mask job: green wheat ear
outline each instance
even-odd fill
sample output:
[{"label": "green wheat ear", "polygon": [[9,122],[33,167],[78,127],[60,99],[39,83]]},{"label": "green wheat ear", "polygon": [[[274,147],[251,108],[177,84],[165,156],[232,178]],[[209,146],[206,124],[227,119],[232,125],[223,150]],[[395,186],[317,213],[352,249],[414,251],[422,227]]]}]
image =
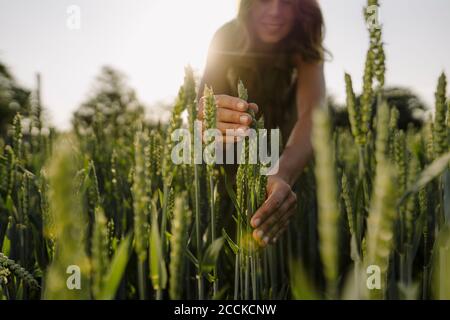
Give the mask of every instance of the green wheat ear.
[{"label": "green wheat ear", "polygon": [[171,154],[173,147],[175,143],[172,139],[172,134],[176,129],[180,128],[182,124],[182,120],[181,116],[186,106],[185,99],[185,90],[183,86],[179,90],[177,98],[169,121],[168,127],[166,131],[165,142],[163,161],[162,168],[162,175],[164,183],[168,186],[171,181],[175,175],[176,168],[173,163],[171,158]]},{"label": "green wheat ear", "polygon": [[[417,195],[413,194],[406,200],[405,209],[406,236],[406,243],[412,243],[414,231],[414,222],[417,217],[416,208],[416,203]],[[407,180],[407,187],[409,188],[413,186],[416,181],[418,176],[420,173],[420,160],[416,154],[412,154],[409,161]]]},{"label": "green wheat ear", "polygon": [[6,195],[9,196],[12,194],[14,186],[16,176],[15,159],[14,150],[8,144],[5,148],[6,166],[6,178],[7,178],[5,182],[6,186]]},{"label": "green wheat ear", "polygon": [[[39,285],[35,278],[27,271],[21,266],[13,260],[8,258],[7,256],[0,252],[0,272],[4,269],[9,270],[16,278],[21,280],[31,288],[35,290],[39,289]],[[3,279],[0,276],[0,280]],[[1,281],[0,281],[0,285],[1,285]]]},{"label": "green wheat ear", "polygon": [[333,144],[328,143],[331,139],[331,135],[330,120],[326,110],[318,109],[314,112],[313,139],[313,143],[316,161],[315,172],[317,183],[317,193],[319,209],[319,218],[318,227],[319,231],[320,251],[324,268],[325,276],[327,280],[328,294],[331,299],[336,295],[336,290],[338,271],[338,235],[336,226],[339,216],[339,209],[337,201],[337,183],[335,169],[335,154]]},{"label": "green wheat ear", "polygon": [[[248,96],[248,92],[242,81],[243,80],[239,80],[238,85],[238,97],[241,99],[245,101],[248,101],[249,97]],[[252,123],[251,127],[253,128],[257,128],[258,125],[255,117],[255,113],[253,109],[248,108],[247,112],[251,117],[252,119]]]},{"label": "green wheat ear", "polygon": [[442,155],[448,151],[448,131],[446,121],[447,110],[446,97],[446,88],[447,82],[445,73],[442,73],[439,79],[438,84],[435,95],[435,111],[434,130],[433,135],[435,155],[438,157]]},{"label": "green wheat ear", "polygon": [[345,75],[346,91],[346,99],[347,107],[351,129],[353,136],[358,144],[362,145],[364,141],[361,131],[360,126],[360,117],[361,119],[360,111],[357,104],[353,88],[352,80],[350,75],[346,73]]},{"label": "green wheat ear", "polygon": [[355,232],[355,227],[353,211],[353,207],[350,195],[350,188],[348,179],[346,174],[344,173],[343,173],[341,181],[342,193],[341,195],[344,202],[346,211],[349,230],[351,235],[354,236]]},{"label": "green wheat ear", "polygon": [[390,257],[393,246],[394,236],[394,222],[396,218],[396,190],[394,182],[395,175],[394,171],[387,162],[382,161],[378,163],[370,210],[367,222],[367,251],[365,257],[365,266],[374,265],[379,267],[381,272],[382,286],[382,290],[370,290],[370,297],[377,299],[384,298],[387,284],[387,275]]},{"label": "green wheat ear", "polygon": [[164,145],[163,140],[160,131],[156,129],[152,129],[150,133],[150,149],[151,167],[153,168],[154,172],[152,176],[155,179],[162,176],[162,165],[163,143]]},{"label": "green wheat ear", "polygon": [[363,135],[363,144],[367,143],[367,135],[370,130],[370,123],[372,112],[372,106],[374,93],[373,92],[373,80],[374,56],[373,52],[370,48],[367,53],[364,73],[363,80],[363,90],[361,98],[361,131]]},{"label": "green wheat ear", "polygon": [[374,71],[378,84],[378,89],[384,87],[385,81],[386,64],[385,63],[386,57],[382,40],[382,34],[381,30],[375,30],[373,49],[376,53],[375,54],[375,66]]},{"label": "green wheat ear", "polygon": [[190,227],[191,217],[191,212],[185,200],[188,195],[184,192],[175,199],[173,220],[172,221],[172,231],[171,229],[172,236],[170,240],[171,249],[169,271],[170,269],[170,276],[169,295],[171,299],[177,300],[182,298],[183,287],[182,287],[185,265],[185,251],[187,247],[188,235],[188,231]]},{"label": "green wheat ear", "polygon": [[238,94],[239,98],[245,101],[249,100],[248,99],[248,92],[243,83],[242,80],[239,80],[238,85]]},{"label": "green wheat ear", "polygon": [[[204,93],[204,113],[205,129],[207,130],[216,128],[216,117],[217,117],[216,113],[217,109],[213,90],[207,86],[205,86]],[[208,136],[206,140],[206,144],[210,144],[214,139],[214,137],[212,136]]]},{"label": "green wheat ear", "polygon": [[[188,112],[188,122],[189,132],[191,137],[190,154],[190,158],[193,163],[194,161],[194,138],[195,121],[197,120],[197,116],[196,85],[194,77],[194,73],[191,67],[189,66],[185,68],[185,73],[184,84],[186,108]],[[192,177],[194,174],[192,171]]]},{"label": "green wheat ear", "polygon": [[[446,118],[447,122],[447,126],[449,133],[448,137],[450,141],[450,99],[447,103],[447,113]],[[450,145],[450,142],[449,143]]]},{"label": "green wheat ear", "polygon": [[[244,193],[244,188],[246,176],[245,175],[246,172],[245,165],[247,162],[248,144],[245,138],[242,143],[243,143],[241,157],[240,161],[241,165],[239,165],[236,178],[237,184],[237,199],[239,208],[243,209]],[[247,89],[244,87],[243,82],[239,79],[238,86],[238,97],[243,100],[247,102],[248,96]]]},{"label": "green wheat ear", "polygon": [[398,130],[394,137],[394,159],[397,173],[399,190],[400,192],[404,192],[406,190],[407,178],[406,154],[406,140],[405,134],[403,130]]},{"label": "green wheat ear", "polygon": [[147,162],[146,164],[145,148],[148,144],[148,135],[144,132],[140,131],[136,133],[134,144],[134,173],[132,189],[133,199],[134,221],[135,243],[135,247],[138,258],[141,262],[146,260],[147,256],[149,225],[149,215],[150,201],[148,193],[148,183],[151,182],[147,180],[146,171]]},{"label": "green wheat ear", "polygon": [[[378,84],[378,89],[380,89],[384,86],[385,78],[385,69],[386,71],[385,60],[386,58],[384,50],[384,45],[382,39],[382,31],[381,26],[376,27],[378,28],[369,29],[370,44],[370,48],[369,50],[373,52],[373,77],[377,80]],[[367,23],[369,22],[370,16],[367,8],[373,6],[380,7],[378,0],[368,0],[366,8],[365,7],[364,17]]]},{"label": "green wheat ear", "polygon": [[426,122],[423,128],[423,136],[425,147],[425,160],[427,163],[431,163],[435,158],[434,151],[433,130],[433,125],[432,121],[430,117],[427,123]]},{"label": "green wheat ear", "polygon": [[[90,298],[89,286],[90,272],[89,262],[85,250],[86,232],[85,228],[87,218],[82,206],[81,192],[80,187],[76,185],[77,176],[79,172],[79,160],[78,148],[75,142],[67,138],[62,137],[57,144],[57,149],[48,166],[49,186],[49,196],[50,212],[54,223],[55,241],[55,252],[53,261],[47,271],[46,276],[44,296],[45,299],[86,299]],[[81,290],[67,290],[66,282],[67,278],[66,270],[69,265],[76,265],[80,268],[81,284]]]},{"label": "green wheat ear", "polygon": [[389,133],[389,120],[390,112],[388,104],[385,102],[383,102],[378,109],[377,116],[377,128],[375,146],[376,147],[375,154],[375,158],[377,163],[383,160],[387,156]]},{"label": "green wheat ear", "polygon": [[391,108],[390,113],[389,127],[390,131],[391,131],[397,128],[398,127],[398,123],[400,116],[400,114],[397,108],[395,106]]},{"label": "green wheat ear", "polygon": [[398,110],[395,106],[393,107],[392,107],[390,111],[389,122],[389,129],[388,146],[388,150],[387,150],[389,157],[390,160],[393,161],[395,157],[394,141],[396,132],[397,132],[398,123],[400,115]]},{"label": "green wheat ear", "polygon": [[13,138],[13,147],[16,158],[19,162],[22,161],[23,157],[22,150],[22,140],[23,136],[22,131],[21,117],[19,113],[17,113],[13,120],[14,135]]},{"label": "green wheat ear", "polygon": [[[195,112],[196,110],[195,106],[196,92],[196,86],[193,69],[189,66],[188,65],[185,69],[184,87],[185,97],[186,108],[187,108],[189,112]],[[195,120],[196,114],[193,114],[194,118]]]}]

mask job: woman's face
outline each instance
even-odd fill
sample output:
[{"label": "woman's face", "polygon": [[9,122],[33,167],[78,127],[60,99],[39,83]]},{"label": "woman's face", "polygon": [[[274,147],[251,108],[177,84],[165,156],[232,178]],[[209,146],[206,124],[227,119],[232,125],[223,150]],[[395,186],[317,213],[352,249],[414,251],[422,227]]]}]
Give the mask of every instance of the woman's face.
[{"label": "woman's face", "polygon": [[268,44],[274,44],[278,43],[288,35],[293,27],[295,16],[295,9],[294,2],[297,0],[255,0],[252,6],[250,17],[253,28],[261,41]]}]

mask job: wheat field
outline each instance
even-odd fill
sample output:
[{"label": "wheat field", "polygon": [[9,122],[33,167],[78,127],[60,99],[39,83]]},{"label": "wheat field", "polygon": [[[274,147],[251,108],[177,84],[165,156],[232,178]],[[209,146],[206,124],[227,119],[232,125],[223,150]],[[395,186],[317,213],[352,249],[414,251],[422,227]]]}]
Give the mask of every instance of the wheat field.
[{"label": "wheat field", "polygon": [[[298,200],[298,211],[285,234],[275,244],[263,249],[252,238],[251,216],[264,201],[267,176],[260,174],[261,163],[251,164],[248,160],[252,144],[245,140],[243,158],[236,175],[236,184],[226,180],[226,193],[221,193],[219,186],[225,175],[222,166],[214,163],[194,165],[193,140],[188,157],[191,164],[174,164],[170,155],[175,144],[171,136],[178,128],[186,128],[193,136],[197,109],[197,86],[192,69],[186,67],[186,75],[167,123],[149,124],[139,108],[117,118],[100,112],[91,115],[89,123],[80,115],[69,132],[47,131],[40,117],[40,104],[34,104],[32,121],[19,114],[15,115],[9,134],[0,141],[0,299],[259,299],[450,299],[450,111],[450,104],[446,91],[447,81],[444,72],[438,77],[435,94],[435,112],[420,127],[399,125],[400,111],[384,97],[386,60],[381,29],[368,30],[369,44],[363,76],[344,74],[347,96],[345,107],[349,128],[337,127],[333,109],[319,106],[314,115],[313,141],[314,157],[303,172],[295,190]],[[215,129],[216,110],[213,87],[205,90],[205,122],[208,129]],[[359,98],[355,93],[351,77],[362,77],[364,81]],[[247,99],[245,84],[239,83],[239,98]],[[223,201],[232,203],[233,210],[224,212],[220,210]],[[262,119],[253,123],[256,131],[265,129]],[[230,217],[231,225],[224,226],[224,214]],[[369,0],[367,5],[378,5],[377,1]]]}]

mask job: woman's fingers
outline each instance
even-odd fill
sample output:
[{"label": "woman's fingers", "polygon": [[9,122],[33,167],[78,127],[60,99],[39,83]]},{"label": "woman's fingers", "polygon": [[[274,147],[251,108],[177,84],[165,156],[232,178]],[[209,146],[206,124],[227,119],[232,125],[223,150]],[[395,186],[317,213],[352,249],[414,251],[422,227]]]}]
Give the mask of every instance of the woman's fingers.
[{"label": "woman's fingers", "polygon": [[255,238],[255,233],[254,236],[255,240],[263,247],[267,246],[268,244],[275,243],[277,238],[280,236],[288,225],[290,221],[290,219],[294,213],[294,208],[292,208],[287,212],[276,222],[272,225],[267,233],[261,238],[257,236]]},{"label": "woman's fingers", "polygon": [[249,103],[244,100],[234,97],[227,95],[216,95],[215,97],[216,103],[219,108],[223,108],[236,111],[245,112],[247,111],[249,107]]},{"label": "woman's fingers", "polygon": [[289,185],[285,184],[277,184],[269,191],[269,195],[266,200],[253,216],[251,220],[251,224],[253,228],[257,228],[261,226],[264,222],[264,221],[270,217],[272,213],[276,211],[284,202],[287,197],[292,194],[292,192]]},{"label": "woman's fingers", "polygon": [[[252,109],[256,113],[258,113],[259,109],[256,103],[249,103],[241,99],[227,95],[217,95],[215,96],[217,108],[221,110],[221,108],[233,111],[244,113],[248,111],[248,109]],[[204,116],[203,112],[204,108],[204,97],[202,97],[199,102],[198,113],[198,119],[202,120]],[[235,122],[234,120],[229,122]]]},{"label": "woman's fingers", "polygon": [[249,103],[249,108],[253,110],[255,113],[256,115],[259,111],[259,108],[257,104],[253,103]]},{"label": "woman's fingers", "polygon": [[273,244],[277,244],[276,243],[280,237],[281,237],[288,227],[290,222],[290,220],[284,223],[284,224],[278,231],[272,239],[271,243]]},{"label": "woman's fingers", "polygon": [[241,125],[248,126],[251,124],[252,120],[251,116],[248,113],[231,110],[223,108],[218,108],[217,111],[217,121],[220,122],[232,123]]},{"label": "woman's fingers", "polygon": [[266,236],[269,240],[269,242],[272,242],[275,237],[284,225],[289,222],[294,213],[295,213],[296,205],[294,202],[284,213],[282,217],[279,220],[269,227],[266,233]]},{"label": "woman's fingers", "polygon": [[[234,143],[241,140],[245,136],[247,135],[249,127],[252,124],[253,118],[246,112],[250,109],[257,113],[259,109],[255,103],[250,103],[238,98],[226,95],[217,95],[215,96],[217,107],[217,119],[216,128],[220,130],[223,136],[217,140],[219,142],[230,143]],[[199,100],[197,118],[202,121],[202,133],[204,126],[203,122],[204,118],[204,96]]]},{"label": "woman's fingers", "polygon": [[262,240],[270,234],[270,232],[274,225],[275,225],[279,222],[284,219],[284,217],[291,206],[291,202],[285,201],[280,207],[280,208],[270,214],[270,216],[256,229],[255,230],[256,234],[260,240]]},{"label": "woman's fingers", "polygon": [[256,239],[260,241],[263,246],[267,245],[273,238],[277,233],[282,226],[289,220],[294,212],[296,205],[296,201],[292,197],[288,197],[285,201],[276,212],[273,212],[270,216],[260,227],[255,230],[253,234]]},{"label": "woman's fingers", "polygon": [[256,113],[258,113],[259,109],[258,105],[254,103],[249,103],[244,100],[234,97],[226,95],[216,95],[215,97],[217,106],[220,108],[223,108],[231,110],[243,112],[247,112],[249,110],[247,109],[251,109]]}]

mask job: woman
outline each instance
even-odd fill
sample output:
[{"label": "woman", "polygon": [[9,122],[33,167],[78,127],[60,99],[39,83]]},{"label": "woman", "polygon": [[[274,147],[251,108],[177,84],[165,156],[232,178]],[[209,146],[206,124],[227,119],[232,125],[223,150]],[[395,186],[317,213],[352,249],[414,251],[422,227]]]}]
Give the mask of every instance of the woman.
[{"label": "woman", "polygon": [[[199,91],[203,92],[204,85],[211,86],[216,94],[217,110],[217,126],[224,134],[227,129],[247,129],[252,122],[245,112],[250,108],[264,116],[265,124],[268,129],[280,128],[283,139],[288,138],[279,161],[279,172],[268,177],[267,199],[252,217],[251,223],[254,229],[253,236],[262,246],[275,242],[287,227],[291,217],[295,212],[297,200],[292,188],[312,154],[311,138],[312,116],[314,108],[321,103],[325,93],[323,66],[323,18],[317,0],[241,0],[238,17],[220,28],[216,33],[211,44],[207,64]],[[237,98],[237,83],[240,78],[248,89],[249,96],[248,103]],[[203,102],[200,98],[199,111],[199,120],[203,118]]]}]

